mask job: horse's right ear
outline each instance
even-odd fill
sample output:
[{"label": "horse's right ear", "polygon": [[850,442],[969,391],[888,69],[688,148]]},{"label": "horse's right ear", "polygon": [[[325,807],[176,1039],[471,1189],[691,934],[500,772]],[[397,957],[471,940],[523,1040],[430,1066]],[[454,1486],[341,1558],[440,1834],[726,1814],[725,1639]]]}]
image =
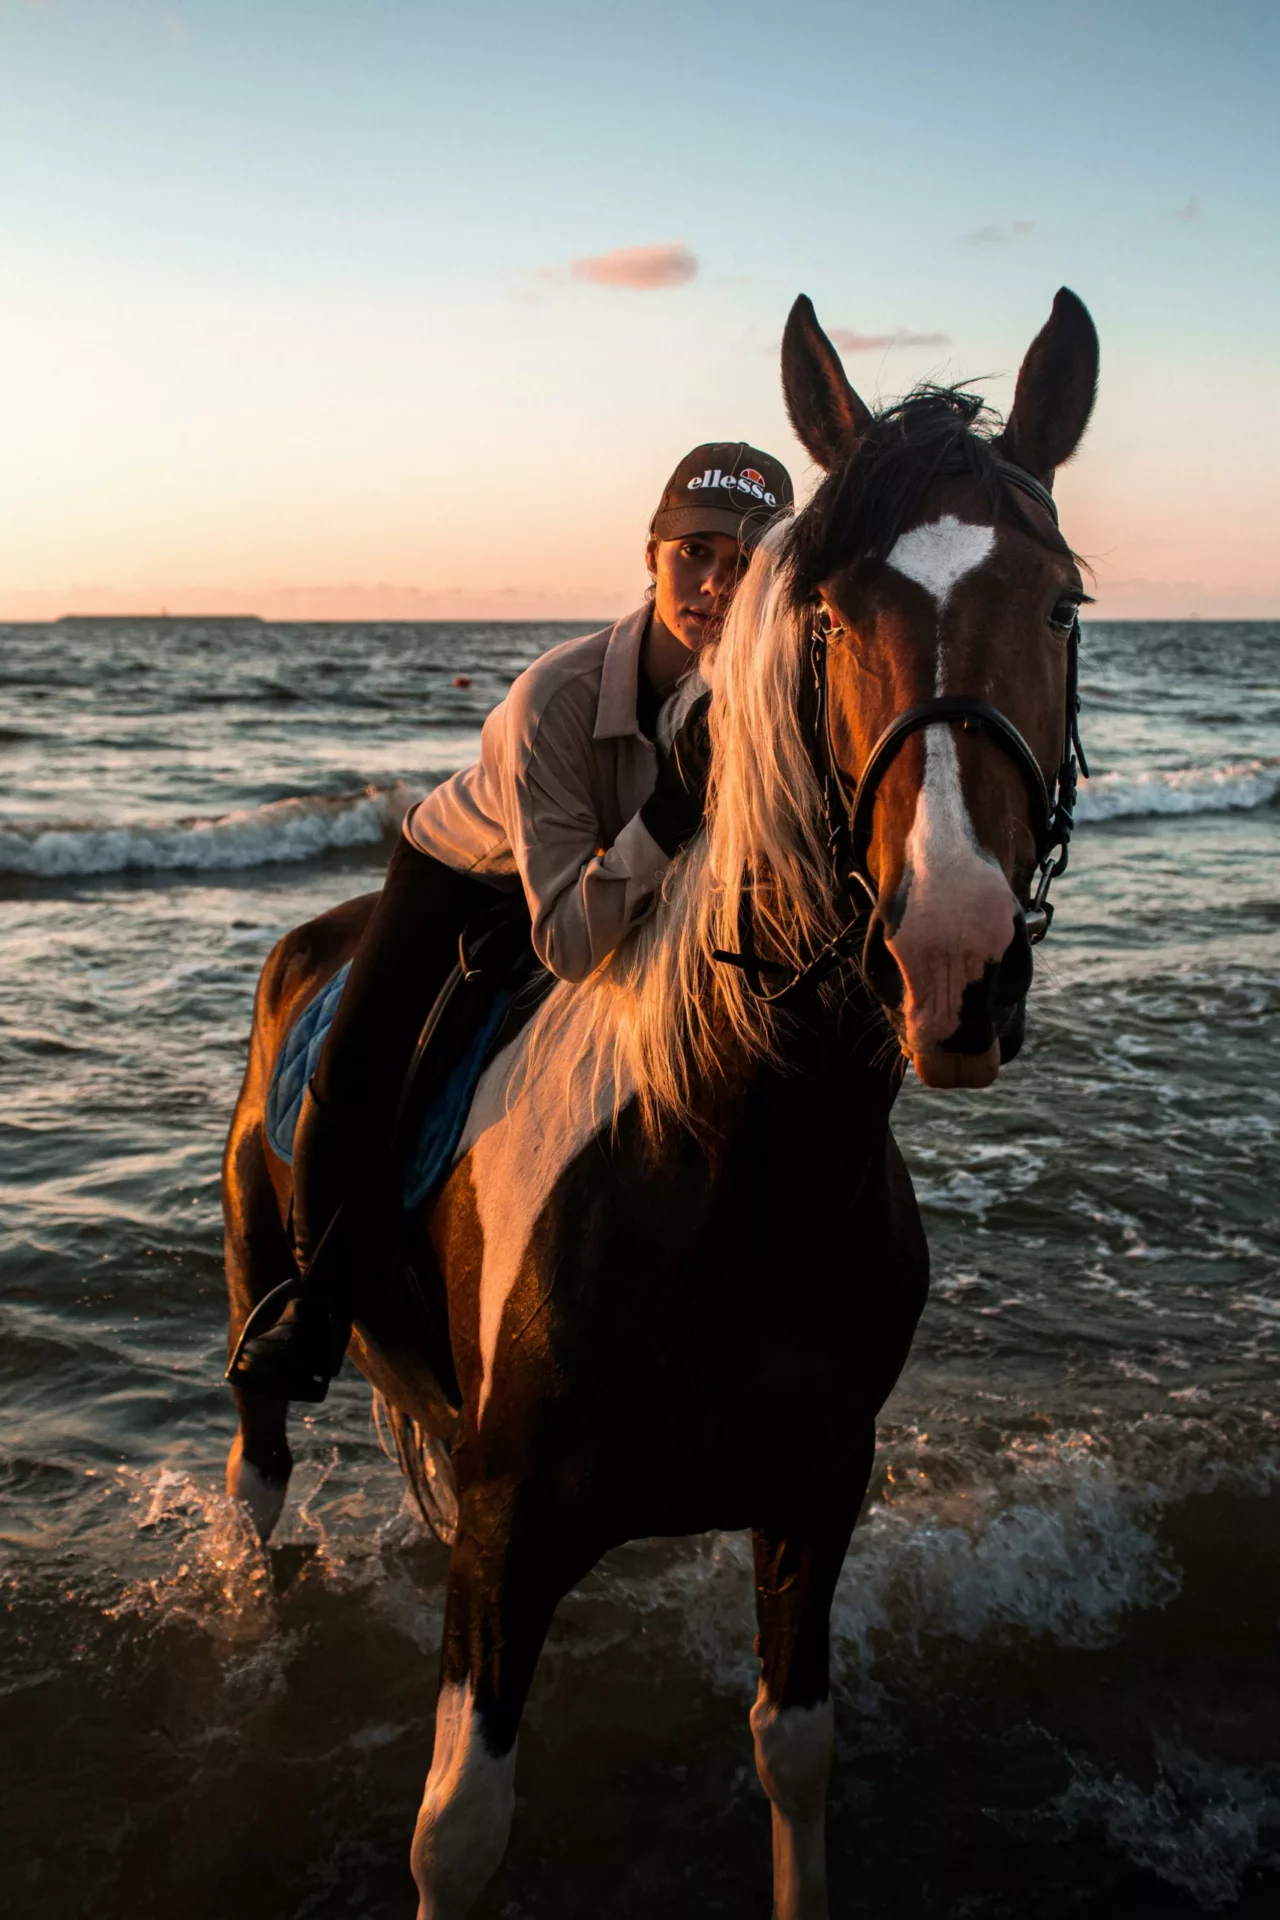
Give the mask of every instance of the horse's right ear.
[{"label": "horse's right ear", "polygon": [[828,472],[843,462],[874,417],[847,380],[838,354],[818,323],[811,300],[803,294],[797,298],[787,320],[782,343],[782,374],[785,403],[795,432],[815,461]]},{"label": "horse's right ear", "polygon": [[1052,487],[1055,469],[1072,456],[1084,434],[1094,404],[1099,370],[1099,342],[1089,311],[1074,293],[1064,287],[1056,294],[1050,318],[1027,351],[1017,379],[1014,402],[1001,442],[1004,454]]}]

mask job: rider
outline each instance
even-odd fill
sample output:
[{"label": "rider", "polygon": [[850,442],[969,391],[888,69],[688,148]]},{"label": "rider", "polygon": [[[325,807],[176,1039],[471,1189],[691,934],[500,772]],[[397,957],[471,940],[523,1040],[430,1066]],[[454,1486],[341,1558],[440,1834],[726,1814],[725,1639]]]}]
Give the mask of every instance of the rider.
[{"label": "rider", "polygon": [[320,1399],[341,1363],[351,1328],[346,1273],[335,1227],[341,1201],[364,1188],[390,1145],[399,1092],[423,1022],[456,961],[459,929],[501,892],[525,891],[536,955],[553,974],[577,982],[597,968],[656,903],[665,871],[702,822],[709,757],[705,699],[693,705],[664,759],[653,744],[660,706],[719,628],[745,559],[769,521],[794,502],[791,481],[781,462],[741,441],[694,447],[673,472],[650,524],[645,561],[654,582],[645,604],[609,628],[555,647],[523,672],[483,725],[480,760],[438,787],[408,813],[301,1108],[293,1145],[293,1234],[300,1285],[274,1326],[245,1343],[234,1383],[275,1397]]}]

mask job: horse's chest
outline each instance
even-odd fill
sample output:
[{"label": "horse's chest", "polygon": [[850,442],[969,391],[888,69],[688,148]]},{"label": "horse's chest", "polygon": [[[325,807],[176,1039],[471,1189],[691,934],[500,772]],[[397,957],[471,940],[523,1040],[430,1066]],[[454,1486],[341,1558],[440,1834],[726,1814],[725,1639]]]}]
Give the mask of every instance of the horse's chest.
[{"label": "horse's chest", "polygon": [[[561,1076],[546,1055],[513,1101],[509,1071],[482,1089],[449,1193],[451,1306],[462,1374],[489,1459],[553,1458],[662,1508],[644,1514],[657,1532],[726,1522],[725,1513],[760,1503],[761,1490],[780,1476],[792,1483],[855,1453],[882,1376],[895,1371],[915,1316],[896,1309],[905,1296],[886,1269],[881,1180],[851,1185],[827,1127],[821,1148],[777,1112],[717,1155],[686,1137],[647,1146],[627,1092],[580,1058]],[[886,1329],[885,1303],[901,1324]]]}]

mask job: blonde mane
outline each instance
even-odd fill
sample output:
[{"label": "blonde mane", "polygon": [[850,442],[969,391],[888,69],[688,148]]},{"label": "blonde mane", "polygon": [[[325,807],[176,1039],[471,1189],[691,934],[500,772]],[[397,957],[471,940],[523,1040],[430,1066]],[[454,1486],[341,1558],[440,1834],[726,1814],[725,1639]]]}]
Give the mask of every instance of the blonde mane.
[{"label": "blonde mane", "polygon": [[744,891],[749,891],[758,949],[767,956],[800,967],[841,924],[831,883],[822,798],[800,722],[801,691],[809,660],[807,627],[791,603],[781,549],[791,522],[780,519],[763,536],[737,592],[721,638],[674,697],[663,717],[667,736],[709,680],[712,760],[705,827],[669,870],[658,907],[585,982],[559,985],[537,1018],[526,1060],[531,1070],[544,1042],[565,1037],[571,1016],[574,1048],[594,1058],[597,1084],[634,1089],[647,1130],[655,1133],[665,1119],[690,1120],[697,1089],[724,1077],[731,1061],[775,1059],[779,1050],[776,1016],[749,988],[741,970],[712,960],[714,949],[739,949],[739,910]]}]

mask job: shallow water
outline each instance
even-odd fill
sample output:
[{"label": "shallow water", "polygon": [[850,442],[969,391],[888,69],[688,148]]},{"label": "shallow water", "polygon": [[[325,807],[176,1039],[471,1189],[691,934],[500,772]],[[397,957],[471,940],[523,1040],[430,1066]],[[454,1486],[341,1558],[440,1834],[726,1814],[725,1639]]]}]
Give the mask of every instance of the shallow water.
[{"label": "shallow water", "polygon": [[[200,626],[173,621],[0,628],[0,970],[0,1581],[0,1799],[6,1912],[208,1917],[412,1913],[407,1844],[430,1750],[445,1554],[424,1535],[370,1429],[367,1389],[351,1378],[294,1430],[298,1468],[280,1532],[264,1554],[217,1490],[233,1424],[224,1388],[217,1159],[240,1075],[256,971],[281,930],[374,884],[406,798],[472,755],[482,715],[524,662],[571,628]],[[896,1123],[924,1205],[934,1259],[934,1292],[905,1378],[886,1411],[876,1477],[835,1608],[840,1738],[831,1829],[835,1913],[1012,1916],[1032,1893],[1044,1915],[1273,1914],[1280,1891],[1280,1431],[1280,1181],[1280,674],[1274,627],[1091,625],[1084,652],[1085,731],[1095,775],[1035,990],[1025,1056],[983,1096],[905,1091]],[[747,1543],[729,1535],[619,1552],[561,1608],[523,1732],[515,1839],[484,1916],[767,1912],[768,1823],[744,1724],[754,1685]]]}]

